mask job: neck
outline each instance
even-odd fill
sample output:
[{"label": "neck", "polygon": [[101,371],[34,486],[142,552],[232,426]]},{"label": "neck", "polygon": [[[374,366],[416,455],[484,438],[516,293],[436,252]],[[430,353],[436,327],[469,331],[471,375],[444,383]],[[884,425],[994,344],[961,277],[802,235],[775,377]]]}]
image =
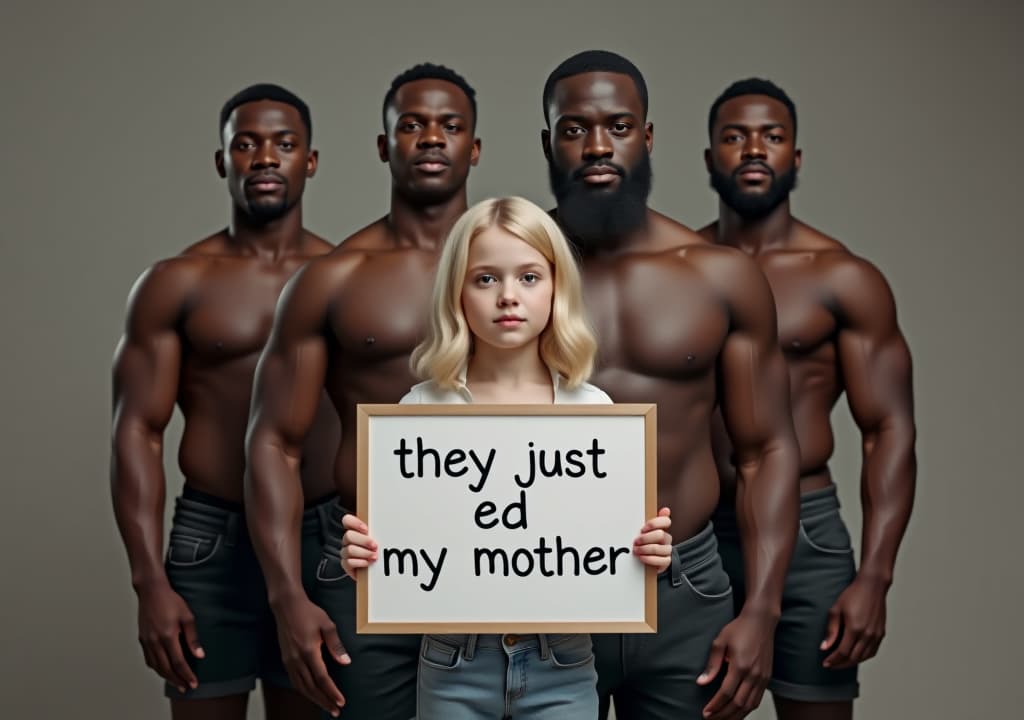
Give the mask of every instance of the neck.
[{"label": "neck", "polygon": [[279,218],[268,222],[257,222],[248,214],[237,206],[233,208],[228,234],[232,242],[243,251],[257,255],[275,258],[296,252],[301,249],[305,235],[302,220],[301,203],[298,203]]},{"label": "neck", "polygon": [[524,385],[546,383],[550,383],[550,373],[540,356],[538,338],[520,348],[498,348],[478,342],[469,360],[467,371],[467,382],[492,383],[507,389],[513,389]]},{"label": "neck", "polygon": [[789,242],[794,225],[794,219],[790,212],[790,205],[788,197],[764,217],[749,220],[742,217],[733,209],[720,200],[719,205],[719,215],[716,242],[738,248],[749,254],[755,255],[765,250],[782,248]]},{"label": "neck", "polygon": [[467,208],[467,199],[465,185],[451,197],[443,201],[431,204],[417,204],[411,201],[393,188],[392,193],[390,210],[387,221],[398,243],[403,245],[427,249],[439,249],[451,228],[459,217]]}]

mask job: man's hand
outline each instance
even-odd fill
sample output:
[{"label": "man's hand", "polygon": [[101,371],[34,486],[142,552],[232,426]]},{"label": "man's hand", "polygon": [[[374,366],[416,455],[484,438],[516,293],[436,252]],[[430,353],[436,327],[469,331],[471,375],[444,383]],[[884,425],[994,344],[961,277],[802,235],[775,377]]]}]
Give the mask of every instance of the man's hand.
[{"label": "man's hand", "polygon": [[182,634],[189,650],[194,657],[202,659],[205,655],[198,639],[194,617],[184,599],[174,591],[167,581],[138,591],[139,606],[138,615],[139,641],[142,647],[146,664],[181,692],[198,687],[198,681],[186,661],[181,641]]},{"label": "man's hand", "polygon": [[321,648],[325,645],[330,655],[340,664],[345,665],[352,663],[337,633],[337,628],[324,611],[305,597],[292,599],[274,608],[279,642],[282,658],[293,686],[334,717],[339,715],[339,709],[345,705],[345,698],[330,677],[323,659]]},{"label": "man's hand", "polygon": [[[875,656],[885,635],[887,583],[859,576],[847,587],[830,610],[826,637],[820,646],[822,650],[835,649],[822,661],[825,668],[838,669],[848,668]],[[842,636],[836,647],[841,631]]]},{"label": "man's hand", "polygon": [[737,618],[725,626],[713,642],[710,655],[705,670],[697,679],[698,685],[706,685],[712,682],[721,670],[724,661],[728,664],[728,670],[719,690],[703,709],[703,716],[711,720],[739,720],[758,707],[771,676],[774,633],[777,621],[767,615],[761,615],[751,612],[741,612]]}]

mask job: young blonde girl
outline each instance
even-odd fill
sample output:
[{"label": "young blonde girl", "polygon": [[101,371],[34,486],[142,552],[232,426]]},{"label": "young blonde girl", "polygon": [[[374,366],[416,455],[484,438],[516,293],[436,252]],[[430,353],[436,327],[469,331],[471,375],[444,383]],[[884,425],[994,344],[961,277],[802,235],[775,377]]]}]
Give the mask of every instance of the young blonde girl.
[{"label": "young blonde girl", "polygon": [[[426,338],[412,354],[412,370],[425,381],[413,387],[401,403],[612,403],[605,393],[587,382],[597,345],[585,319],[580,277],[571,249],[555,222],[537,206],[517,196],[483,201],[469,209],[454,226],[442,250]],[[589,634],[548,634],[508,636],[498,635],[425,635],[422,642],[418,676],[418,719],[470,720],[511,717],[593,720],[599,714],[594,659]],[[633,545],[637,560],[663,571],[670,563],[671,544],[669,510],[664,508],[644,525]],[[341,563],[350,576],[377,559],[378,547],[359,518],[346,514]]]}]

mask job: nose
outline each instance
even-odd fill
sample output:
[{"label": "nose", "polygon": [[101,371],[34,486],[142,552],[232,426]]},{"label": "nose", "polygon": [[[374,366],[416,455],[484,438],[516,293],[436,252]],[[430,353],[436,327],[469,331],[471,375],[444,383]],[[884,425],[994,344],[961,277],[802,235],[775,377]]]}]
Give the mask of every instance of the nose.
[{"label": "nose", "polygon": [[507,282],[502,284],[502,287],[498,297],[498,306],[502,308],[518,306],[518,300],[515,291],[515,283],[509,283]]},{"label": "nose", "polygon": [[271,140],[261,144],[258,150],[253,157],[253,168],[279,167],[280,163],[276,150],[276,144]]},{"label": "nose", "polygon": [[611,158],[613,155],[613,150],[608,133],[601,126],[597,126],[587,133],[583,151],[585,160],[591,161],[603,158]]},{"label": "nose", "polygon": [[444,147],[446,144],[444,132],[439,124],[431,122],[426,124],[417,142],[417,146],[421,148],[440,147]]},{"label": "nose", "polygon": [[762,139],[758,133],[750,133],[745,142],[743,148],[743,159],[764,159],[766,156],[766,151]]}]

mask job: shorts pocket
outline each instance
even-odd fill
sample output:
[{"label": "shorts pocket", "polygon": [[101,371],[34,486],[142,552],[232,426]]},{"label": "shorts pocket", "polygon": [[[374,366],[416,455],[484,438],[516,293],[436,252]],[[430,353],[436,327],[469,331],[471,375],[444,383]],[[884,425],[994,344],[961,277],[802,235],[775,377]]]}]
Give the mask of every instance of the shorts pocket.
[{"label": "shorts pocket", "polygon": [[852,542],[848,531],[837,510],[825,513],[801,519],[799,528],[800,536],[807,545],[818,552],[833,554],[847,554],[852,553]]},{"label": "shorts pocket", "polygon": [[549,646],[549,655],[552,666],[559,668],[577,668],[595,660],[591,638],[588,634],[574,635]]},{"label": "shorts pocket", "polygon": [[323,583],[337,583],[351,578],[345,572],[341,564],[341,560],[338,554],[331,552],[325,552],[322,557],[316,569],[316,580]]},{"label": "shorts pocket", "polygon": [[425,635],[421,641],[420,658],[421,665],[438,670],[450,671],[456,669],[461,663],[462,654],[460,647],[442,641],[429,635]]},{"label": "shorts pocket", "polygon": [[219,534],[208,534],[184,530],[172,530],[169,539],[166,560],[168,565],[176,567],[198,567],[210,561],[221,547],[223,537]]},{"label": "shorts pocket", "polygon": [[718,600],[732,595],[732,589],[729,577],[724,569],[720,556],[716,553],[707,559],[695,565],[685,569],[682,573],[682,578],[691,591],[698,597],[704,600]]}]

